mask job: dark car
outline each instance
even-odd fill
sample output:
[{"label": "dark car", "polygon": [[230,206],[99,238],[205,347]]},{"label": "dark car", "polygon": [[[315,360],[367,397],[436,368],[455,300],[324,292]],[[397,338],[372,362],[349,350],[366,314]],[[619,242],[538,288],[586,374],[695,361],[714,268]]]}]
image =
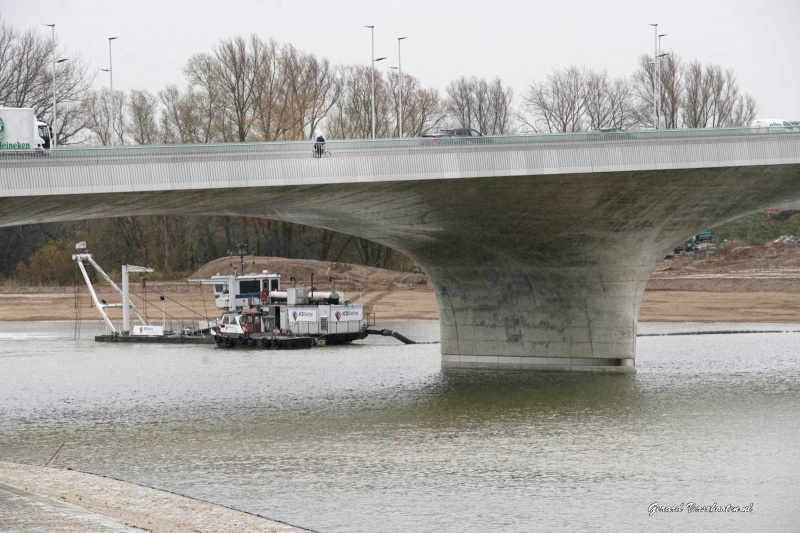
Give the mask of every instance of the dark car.
[{"label": "dark car", "polygon": [[466,142],[474,142],[480,144],[486,144],[492,141],[479,131],[469,128],[450,128],[446,129],[442,129],[436,132],[423,135],[425,145],[437,145],[456,144]]},{"label": "dark car", "polygon": [[611,140],[624,140],[635,139],[634,135],[621,128],[596,128],[591,130],[587,136],[587,140],[597,141],[598,140],[606,141]]}]

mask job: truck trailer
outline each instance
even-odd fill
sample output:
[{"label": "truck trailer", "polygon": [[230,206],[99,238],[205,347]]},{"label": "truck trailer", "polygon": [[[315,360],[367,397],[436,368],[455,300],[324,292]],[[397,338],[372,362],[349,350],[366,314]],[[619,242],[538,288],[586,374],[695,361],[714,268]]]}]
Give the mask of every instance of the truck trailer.
[{"label": "truck trailer", "polygon": [[41,152],[50,148],[52,135],[49,125],[38,120],[32,108],[14,108],[0,107],[0,153]]}]

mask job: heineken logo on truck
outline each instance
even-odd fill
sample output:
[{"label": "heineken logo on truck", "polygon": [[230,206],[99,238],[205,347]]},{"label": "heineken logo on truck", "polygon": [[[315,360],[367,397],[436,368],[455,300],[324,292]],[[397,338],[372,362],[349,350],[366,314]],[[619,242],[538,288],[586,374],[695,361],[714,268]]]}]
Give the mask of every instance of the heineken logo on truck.
[{"label": "heineken logo on truck", "polygon": [[2,118],[0,116],[0,150],[30,150],[31,148],[30,143],[12,142],[5,142],[6,131],[5,124]]},{"label": "heineken logo on truck", "polygon": [[30,151],[37,145],[36,126],[36,120],[33,109],[22,109],[6,108],[0,107],[0,151]]}]

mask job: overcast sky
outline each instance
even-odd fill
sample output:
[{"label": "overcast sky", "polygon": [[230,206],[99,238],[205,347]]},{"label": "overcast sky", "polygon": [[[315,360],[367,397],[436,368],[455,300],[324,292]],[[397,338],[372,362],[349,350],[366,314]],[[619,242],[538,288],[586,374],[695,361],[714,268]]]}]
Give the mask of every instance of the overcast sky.
[{"label": "overcast sky", "polygon": [[[647,23],[659,23],[663,50],[674,52],[683,57],[734,69],[741,89],[757,97],[760,117],[800,120],[800,0],[572,0],[568,1],[496,0],[402,0],[398,2],[371,0],[260,0],[196,1],[42,0],[35,2],[3,2],[0,17],[18,30],[33,28],[49,37],[51,30],[42,25],[56,23],[56,37],[69,54],[79,54],[95,69],[108,68],[108,37],[119,36],[113,43],[114,89],[144,88],[156,92],[172,82],[184,87],[183,67],[193,54],[210,51],[221,39],[256,34],[328,59],[334,64],[370,64],[370,30],[362,26],[374,25],[375,57],[388,57],[375,65],[382,70],[398,64],[398,37],[407,36],[402,45],[402,70],[419,78],[423,86],[444,89],[448,82],[462,75],[500,79],[520,97],[531,81],[542,79],[549,72],[572,65],[585,66],[617,76],[634,72],[639,55],[654,52],[654,31]],[[108,84],[108,74],[100,72],[95,83],[99,86]]]}]

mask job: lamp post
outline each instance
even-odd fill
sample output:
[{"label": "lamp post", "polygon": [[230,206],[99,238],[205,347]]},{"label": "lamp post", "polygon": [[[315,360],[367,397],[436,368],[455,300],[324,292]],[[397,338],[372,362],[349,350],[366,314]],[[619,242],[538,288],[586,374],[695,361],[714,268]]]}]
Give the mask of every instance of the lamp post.
[{"label": "lamp post", "polygon": [[658,129],[657,93],[657,77],[656,79],[658,68],[658,23],[653,24],[647,24],[654,27],[654,51],[653,74],[653,119],[654,129]]},{"label": "lamp post", "polygon": [[110,133],[111,141],[111,145],[114,146],[115,144],[114,136],[115,122],[115,101],[113,89],[113,76],[112,57],[112,53],[111,42],[119,37],[108,37],[109,45],[109,67],[108,71],[110,76],[111,106],[111,129]]},{"label": "lamp post", "polygon": [[55,123],[57,114],[56,113],[56,105],[57,101],[55,97],[55,64],[64,62],[69,60],[67,58],[63,58],[54,61],[53,66],[53,78],[54,76],[53,85],[53,117],[52,132],[53,141],[52,145],[53,149],[56,149],[58,145],[58,130]]},{"label": "lamp post", "polygon": [[403,136],[403,80],[401,60],[401,41],[408,37],[398,37],[398,62],[399,84],[399,136],[402,140]]},{"label": "lamp post", "polygon": [[662,109],[661,108],[661,86],[660,65],[660,61],[662,57],[669,55],[665,53],[657,55],[658,77],[658,111],[657,115],[658,129],[660,129],[660,118]]},{"label": "lamp post", "polygon": [[[112,126],[113,125],[109,124],[109,138],[112,142],[113,140],[113,134],[111,134],[112,128],[111,130]],[[111,70],[109,69],[101,69],[103,68],[99,69],[104,72],[108,72],[110,75]],[[110,98],[109,102],[110,102],[111,107],[113,107],[113,98]],[[113,93],[112,91],[112,95],[113,97]]]},{"label": "lamp post", "polygon": [[375,107],[375,62],[385,59],[385,57],[377,58],[374,57],[374,25],[363,26],[371,30],[371,105],[372,139],[376,139],[376,130]]},{"label": "lamp post", "polygon": [[662,88],[661,79],[661,73],[660,62],[661,58],[668,54],[661,54],[661,38],[668,35],[666,34],[659,34],[658,37],[658,93],[657,91],[658,99],[658,113],[657,117],[660,130],[661,114],[662,109],[661,100],[661,86]]},{"label": "lamp post", "polygon": [[[55,59],[56,55],[55,46],[55,24],[46,24],[44,25],[52,28],[52,38],[51,40],[52,52],[52,111],[51,126],[52,136],[55,135],[56,108],[55,87],[55,65],[56,61]],[[53,139],[53,148],[56,148],[55,137]]]}]

